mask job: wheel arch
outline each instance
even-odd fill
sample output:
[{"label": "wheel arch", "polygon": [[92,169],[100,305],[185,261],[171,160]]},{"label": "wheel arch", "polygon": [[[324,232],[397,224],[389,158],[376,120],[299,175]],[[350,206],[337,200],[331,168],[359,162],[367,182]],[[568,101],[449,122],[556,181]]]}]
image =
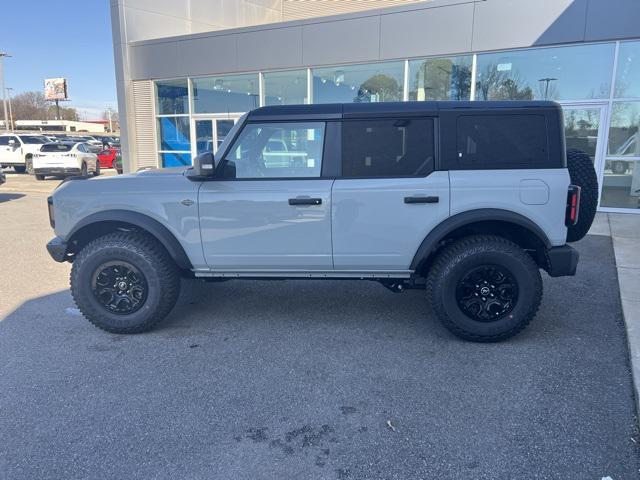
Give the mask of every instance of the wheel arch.
[{"label": "wheel arch", "polygon": [[76,224],[67,236],[68,249],[67,253],[72,254],[76,253],[92,240],[108,233],[116,231],[141,231],[153,237],[160,242],[179,268],[183,270],[192,270],[192,264],[182,246],[171,231],[160,222],[145,214],[126,210],[108,210],[89,215]]},{"label": "wheel arch", "polygon": [[496,209],[478,209],[459,213],[448,218],[431,231],[423,240],[412,260],[410,268],[417,272],[423,272],[431,263],[436,254],[448,243],[462,237],[475,234],[493,234],[507,238],[527,250],[535,250],[536,254],[534,258],[540,267],[546,267],[544,251],[552,246],[551,242],[545,232],[531,220],[520,214],[508,210]]}]

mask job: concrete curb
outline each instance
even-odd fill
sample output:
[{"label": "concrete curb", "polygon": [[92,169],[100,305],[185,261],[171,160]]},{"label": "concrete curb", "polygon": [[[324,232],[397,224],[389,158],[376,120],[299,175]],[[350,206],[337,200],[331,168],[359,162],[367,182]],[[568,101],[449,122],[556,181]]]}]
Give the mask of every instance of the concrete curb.
[{"label": "concrete curb", "polygon": [[[640,414],[640,215],[630,214],[598,213],[589,233],[596,235],[604,235],[611,236],[613,244],[622,308],[627,334],[636,405],[636,415]],[[640,423],[640,417],[636,418]]]}]

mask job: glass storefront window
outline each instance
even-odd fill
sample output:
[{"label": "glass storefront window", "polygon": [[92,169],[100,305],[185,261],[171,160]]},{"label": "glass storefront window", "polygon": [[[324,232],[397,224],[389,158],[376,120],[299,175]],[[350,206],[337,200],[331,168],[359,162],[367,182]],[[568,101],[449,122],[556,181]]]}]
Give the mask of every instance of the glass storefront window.
[{"label": "glass storefront window", "polygon": [[194,113],[233,113],[246,112],[259,106],[258,74],[244,74],[232,76],[222,76],[192,79],[192,89]]},{"label": "glass storefront window", "polygon": [[640,97],[640,42],[622,42],[619,48],[615,87],[614,94],[616,98],[623,98]]},{"label": "glass storefront window", "polygon": [[164,115],[189,114],[188,93],[188,88],[187,79],[183,80],[169,80],[156,82],[157,105],[157,114]]},{"label": "glass storefront window", "polygon": [[307,74],[306,70],[300,70],[296,71],[276,72],[263,74],[264,98],[264,105],[279,105],[302,104],[307,103]]},{"label": "glass storefront window", "polygon": [[158,123],[159,143],[159,150],[164,151],[190,151],[190,129],[188,117],[162,117],[157,119]]},{"label": "glass storefront window", "polygon": [[601,44],[584,45],[481,54],[477,58],[476,100],[571,100],[609,98],[615,45],[611,43]]},{"label": "glass storefront window", "polygon": [[368,102],[402,101],[403,95],[404,62],[382,63],[344,66],[312,69],[313,81],[313,103],[335,103]]},{"label": "glass storefront window", "polygon": [[409,61],[409,100],[415,101],[434,100],[470,100],[472,65],[472,56],[466,56],[450,57],[415,60]]},{"label": "glass storefront window", "polygon": [[589,108],[574,108],[568,107],[563,110],[564,118],[566,149],[577,149],[583,151],[588,154],[594,164],[597,151],[597,144],[600,126],[600,119],[601,111],[599,107]]},{"label": "glass storefront window", "polygon": [[615,156],[633,156],[640,157],[640,141],[639,137],[640,121],[640,101],[636,102],[614,102],[611,117],[608,146],[608,155]]},{"label": "glass storefront window", "polygon": [[163,167],[172,167],[187,166],[192,164],[191,154],[186,152],[164,152],[160,154]]},{"label": "glass storefront window", "polygon": [[605,164],[600,205],[601,207],[620,208],[627,208],[640,209],[640,160],[634,159],[625,160],[619,159],[607,159]]}]

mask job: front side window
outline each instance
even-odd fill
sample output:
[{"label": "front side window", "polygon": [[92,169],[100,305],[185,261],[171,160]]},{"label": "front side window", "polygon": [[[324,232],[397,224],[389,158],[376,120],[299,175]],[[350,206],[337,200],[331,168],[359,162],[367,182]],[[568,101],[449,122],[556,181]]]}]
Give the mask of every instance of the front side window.
[{"label": "front side window", "polygon": [[249,179],[262,178],[320,178],[325,126],[324,122],[297,122],[295,123],[263,123],[247,124],[225,158],[225,162],[223,176],[227,178]]},{"label": "front side window", "polygon": [[461,115],[457,121],[457,155],[460,166],[467,166],[474,169],[509,168],[545,168],[548,164],[548,145],[545,115],[514,115]]},{"label": "front side window", "polygon": [[423,118],[398,119],[344,121],[342,139],[343,144],[342,155],[343,168],[342,177],[419,177],[426,176],[434,170],[434,124],[432,118]]},{"label": "front side window", "polygon": [[22,135],[21,137],[22,141],[26,144],[43,144],[48,142],[48,141],[45,137],[35,136],[26,135]]}]

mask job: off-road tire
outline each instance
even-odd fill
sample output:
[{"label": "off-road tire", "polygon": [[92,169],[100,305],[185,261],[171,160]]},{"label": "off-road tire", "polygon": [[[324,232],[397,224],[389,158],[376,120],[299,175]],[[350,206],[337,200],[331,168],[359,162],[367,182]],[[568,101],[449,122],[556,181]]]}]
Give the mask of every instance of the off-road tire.
[{"label": "off-road tire", "polygon": [[45,180],[45,175],[39,174],[35,174],[35,176],[36,180],[41,181]]},{"label": "off-road tire", "polygon": [[[75,257],[70,277],[71,291],[74,300],[81,313],[95,326],[111,333],[131,334],[149,331],[168,315],[177,301],[180,289],[180,279],[179,270],[162,245],[151,236],[136,232],[116,232],[100,237],[86,245]],[[124,261],[134,266],[144,276],[148,286],[148,291],[145,301],[139,309],[129,314],[112,313],[98,301],[92,290],[92,277],[105,262]]]},{"label": "off-road tire", "polygon": [[596,212],[598,201],[598,184],[597,177],[594,166],[590,158],[585,152],[575,149],[567,149],[567,166],[570,176],[572,184],[577,185],[581,187],[579,214],[576,225],[570,225],[567,229],[567,242],[574,242],[583,238],[588,232],[593,222]]},{"label": "off-road tire", "polygon": [[14,165],[13,167],[15,172],[21,174],[25,173],[26,169],[26,166],[24,165]]},{"label": "off-road tire", "polygon": [[[463,339],[478,342],[496,342],[512,337],[524,329],[536,314],[542,298],[542,281],[538,267],[531,257],[517,245],[501,237],[486,235],[477,235],[463,238],[445,248],[436,258],[427,276],[427,294],[436,315],[442,323],[450,332]],[[486,265],[496,265],[506,270],[515,278],[518,288],[518,296],[511,311],[503,317],[493,321],[479,321],[468,316],[460,307],[456,298],[456,290],[459,282],[472,270]]]}]

